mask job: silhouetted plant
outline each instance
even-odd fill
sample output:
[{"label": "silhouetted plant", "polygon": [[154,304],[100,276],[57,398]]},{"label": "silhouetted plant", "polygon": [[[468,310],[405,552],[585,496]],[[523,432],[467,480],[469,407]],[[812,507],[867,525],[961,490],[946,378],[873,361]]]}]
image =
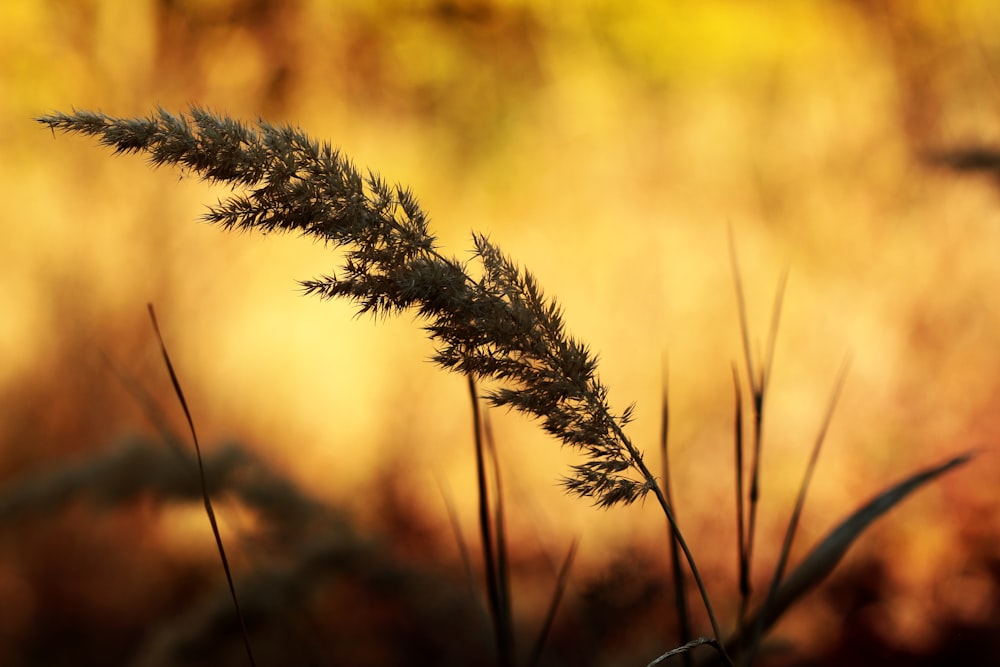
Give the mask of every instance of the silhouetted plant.
[{"label": "silhouetted plant", "polygon": [[[299,129],[258,121],[253,127],[193,106],[186,115],[159,110],[149,118],[120,119],[93,112],[56,113],[37,119],[53,130],[94,136],[117,153],[144,152],[154,165],[176,165],[212,182],[229,184],[235,191],[207,212],[205,219],[229,229],[292,232],[312,236],[343,250],[343,261],[337,272],[301,282],[305,293],[354,301],[360,312],[383,316],[408,310],[419,315],[437,349],[432,359],[444,368],[488,382],[485,396],[492,406],[508,406],[538,419],[545,430],[585,456],[562,481],[568,492],[592,500],[598,506],[628,505],[652,493],[668,519],[672,535],[690,568],[713,629],[713,639],[683,637],[684,645],[653,660],[654,665],[706,643],[716,648],[716,658],[732,665],[727,649],[751,663],[759,639],[789,606],[822,581],[871,522],[919,487],[969,459],[962,455],[904,479],[852,514],[786,575],[787,559],[830,414],[817,438],[775,571],[762,605],[751,615],[749,580],[758,505],[761,428],[780,303],[780,289],[764,361],[756,366],[751,355],[742,293],[738,294],[753,422],[752,453],[744,506],[743,401],[737,373],[736,447],[738,551],[741,596],[736,633],[724,642],[697,564],[678,526],[664,487],[654,478],[642,454],[625,433],[633,407],[615,413],[610,406],[607,389],[597,376],[597,361],[586,345],[566,332],[558,303],[545,297],[533,276],[501,252],[485,235],[473,233],[473,260],[465,263],[440,253],[425,214],[410,191],[400,185],[390,186],[373,171],[364,174],[328,143],[318,144]],[[504,665],[511,662],[509,616],[509,600],[501,596],[503,565],[493,576],[498,640]],[[687,618],[685,600],[678,596],[678,617]],[[502,541],[502,516],[495,520],[496,539]],[[664,404],[663,449],[666,453],[667,410]]]}]

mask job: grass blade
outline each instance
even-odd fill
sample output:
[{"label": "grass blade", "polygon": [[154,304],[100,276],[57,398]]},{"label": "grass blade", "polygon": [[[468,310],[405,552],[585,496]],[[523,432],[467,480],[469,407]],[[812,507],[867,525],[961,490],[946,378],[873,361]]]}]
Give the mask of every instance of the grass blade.
[{"label": "grass blade", "polygon": [[567,585],[570,571],[578,548],[578,540],[574,539],[559,571],[555,590],[549,606],[538,638],[535,644],[528,662],[529,667],[535,667],[540,659],[545,644],[549,635],[557,612]]},{"label": "grass blade", "polygon": [[[670,549],[670,564],[674,582],[675,606],[678,618],[678,629],[680,644],[687,644],[692,638],[691,622],[683,569],[677,534],[668,521],[667,525]],[[661,411],[661,425],[660,442],[663,465],[663,491],[667,501],[672,507],[676,507],[672,494],[669,451],[669,400],[667,374],[664,369]],[[684,652],[684,664],[690,667],[691,663],[691,656]]]},{"label": "grass blade", "polygon": [[709,645],[716,649],[719,656],[725,656],[724,652],[716,640],[705,637],[701,637],[669,651],[661,655],[648,664],[647,667],[653,667],[670,659],[678,655],[688,656],[691,650],[703,645]]},{"label": "grass blade", "polygon": [[473,412],[480,531],[484,562],[485,576],[488,602],[498,654],[498,662],[501,667],[511,667],[513,663],[513,653],[509,633],[510,626],[505,617],[506,604],[504,601],[494,536],[495,526],[490,507],[490,501],[486,469],[486,446],[484,442],[482,420],[478,395],[474,378],[470,373],[467,377]]},{"label": "grass blade", "polygon": [[766,392],[767,386],[770,379],[774,356],[774,349],[776,344],[777,332],[779,326],[784,298],[788,279],[788,270],[786,269],[782,274],[776,289],[775,298],[772,308],[772,318],[769,327],[767,346],[761,376],[761,383],[760,390],[762,394]]},{"label": "grass blade", "polygon": [[[777,592],[786,568],[791,549],[805,502],[806,497],[832,417],[846,378],[848,363],[845,362],[839,371],[822,425],[814,443],[812,450],[783,542],[778,561],[765,601],[760,619],[765,618]],[[747,651],[742,662],[747,665],[752,664],[762,633],[759,623],[754,631]]]},{"label": "grass blade", "polygon": [[510,584],[510,570],[506,534],[505,508],[500,466],[488,412],[482,415],[484,440],[492,465],[494,495],[495,505],[493,519],[497,568],[497,588],[499,595],[499,612],[501,637],[507,647],[504,653],[509,656],[512,665],[516,654],[513,631],[513,614]]},{"label": "grass blade", "polygon": [[[733,234],[731,226],[729,232],[729,245],[731,268],[733,275],[744,355],[744,360],[753,408],[752,458],[750,463],[748,501],[749,506],[741,544],[741,569],[746,568],[747,578],[741,582],[741,591],[745,585],[745,597],[747,601],[752,592],[749,575],[751,568],[757,515],[760,492],[759,478],[762,438],[763,413],[767,370],[758,371],[754,363],[750,340],[750,333],[745,298]],[[777,317],[772,317],[772,325],[776,325]],[[740,520],[743,521],[742,511]]]},{"label": "grass blade", "polygon": [[[789,607],[824,580],[841,560],[849,548],[872,523],[916,490],[947,472],[969,461],[975,455],[970,452],[952,458],[945,462],[920,471],[887,489],[853,513],[823,539],[778,587],[771,603],[746,625],[744,629],[760,627],[763,635],[783,614]],[[740,638],[734,637],[729,643],[737,643]]]},{"label": "grass blade", "polygon": [[[737,402],[735,431],[739,557],[739,578],[740,600],[738,615],[738,627],[743,627],[752,591],[751,577],[753,553],[760,496],[760,477],[764,407],[773,364],[775,346],[788,275],[787,269],[779,280],[774,300],[765,351],[759,367],[755,363],[751,346],[746,304],[733,233],[730,225],[728,238],[731,268],[733,275],[745,365],[752,406],[752,458],[750,464],[747,497],[748,508],[744,508],[744,468],[743,459],[744,455],[742,403],[739,375],[734,366],[733,371]],[[737,646],[733,648],[738,654],[743,646]]]},{"label": "grass blade", "polygon": [[484,618],[489,621],[487,612],[481,605],[476,586],[471,557],[462,530],[453,496],[442,478],[438,477],[438,487],[445,505],[452,533],[455,539],[469,588],[470,597],[484,614]]},{"label": "grass blade", "polygon": [[204,505],[216,543],[234,606],[239,622],[249,663],[252,667],[256,665],[244,617],[239,604],[232,575],[214,511],[208,491],[201,450],[194,423],[180,384],[171,361],[156,318],[153,306],[150,302],[148,309],[154,331],[159,343],[164,360],[175,392],[177,396],[189,426],[196,454]]},{"label": "grass blade", "polygon": [[[738,583],[740,600],[737,623],[738,627],[742,627],[748,610],[751,587],[749,577],[749,566],[746,537],[746,519],[744,499],[744,461],[743,422],[743,402],[741,386],[738,370],[734,362],[732,369],[735,397],[734,435],[736,511],[737,516],[738,566]],[[739,654],[741,647],[735,647],[735,652]]]}]

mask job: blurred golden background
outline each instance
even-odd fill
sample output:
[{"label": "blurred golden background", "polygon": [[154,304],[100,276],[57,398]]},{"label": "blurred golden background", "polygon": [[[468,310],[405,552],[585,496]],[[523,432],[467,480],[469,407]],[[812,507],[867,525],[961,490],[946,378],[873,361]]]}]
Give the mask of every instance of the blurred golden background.
[{"label": "blurred golden background", "polygon": [[[876,526],[847,557],[840,582],[877,568],[876,594],[857,611],[880,650],[932,651],[954,621],[983,624],[997,615],[1000,400],[1000,30],[1000,7],[988,0],[839,2],[446,0],[435,1],[95,0],[67,3],[13,0],[0,5],[0,225],[0,414],[3,420],[0,472],[7,483],[104,452],[126,434],[157,434],[156,426],[121,376],[144,386],[180,433],[184,425],[147,320],[145,303],[154,303],[206,449],[240,441],[317,499],[346,509],[370,530],[395,540],[386,512],[406,510],[397,529],[416,518],[442,558],[460,567],[441,490],[453,497],[468,537],[476,526],[471,415],[464,380],[429,365],[432,348],[411,316],[376,322],[354,317],[351,305],[303,298],[295,282],[334,269],[331,251],[299,238],[229,234],[195,220],[224,192],[174,171],[149,169],[140,156],[115,157],[84,138],[53,136],[32,119],[46,112],[91,109],[122,117],[197,104],[237,118],[295,124],[416,193],[448,254],[465,255],[472,230],[487,233],[564,305],[567,328],[597,351],[615,409],[638,402],[631,437],[655,459],[664,366],[668,369],[675,496],[681,521],[726,620],[735,611],[731,366],[742,354],[727,237],[733,230],[755,343],[763,348],[778,277],[789,271],[766,418],[758,580],[766,581],[838,368],[849,356],[851,372],[814,480],[795,552],[798,556],[861,502],[912,470],[973,447],[983,451],[973,464],[920,493]],[[89,605],[99,564],[110,558],[118,572],[152,572],[165,550],[200,562],[213,586],[219,576],[203,515],[197,505],[160,513],[46,515],[0,536],[0,663],[39,664],[41,633],[58,600]],[[492,414],[504,467],[513,540],[523,553],[558,554],[580,537],[579,580],[643,549],[659,561],[664,525],[653,504],[600,512],[562,494],[557,482],[574,458],[519,415]],[[834,651],[844,614],[835,596],[816,593],[778,628],[802,656]],[[232,545],[237,571],[257,558],[252,541]],[[64,599],[50,590],[57,579],[80,575],[80,590]],[[227,504],[230,522],[253,522]]]}]

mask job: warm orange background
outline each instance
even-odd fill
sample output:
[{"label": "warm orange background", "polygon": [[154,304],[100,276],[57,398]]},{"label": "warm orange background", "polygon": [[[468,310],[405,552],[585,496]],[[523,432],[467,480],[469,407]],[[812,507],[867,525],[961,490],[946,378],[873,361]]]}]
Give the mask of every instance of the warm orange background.
[{"label": "warm orange background", "polygon": [[[912,470],[974,446],[985,451],[972,465],[920,494],[876,527],[847,561],[875,553],[891,562],[877,611],[887,641],[913,647],[931,641],[939,619],[995,612],[997,591],[983,564],[1000,555],[984,536],[998,536],[1000,404],[1000,181],[936,169],[924,159],[931,152],[1000,142],[1000,8],[993,2],[579,2],[155,1],[50,3],[15,0],[0,7],[0,362],[1,468],[6,479],[105,448],[123,433],[152,428],[102,359],[138,378],[182,425],[146,319],[145,303],[154,302],[207,449],[228,437],[247,442],[319,497],[367,510],[376,470],[392,470],[415,506],[449,537],[438,478],[460,499],[474,497],[469,412],[464,381],[426,363],[432,349],[411,317],[378,323],[353,317],[351,306],[302,298],[294,282],[334,269],[336,257],[307,240],[227,234],[194,221],[223,192],[169,170],[151,171],[138,156],[114,157],[84,138],[52,136],[31,118],[53,110],[98,109],[113,115],[145,115],[159,105],[179,112],[192,102],[241,118],[294,123],[417,193],[447,252],[462,256],[471,247],[470,230],[486,232],[564,304],[568,328],[598,351],[615,408],[638,402],[632,438],[653,455],[664,357],[668,361],[678,512],[728,619],[732,610],[731,362],[742,360],[726,232],[736,237],[754,339],[763,346],[776,282],[789,271],[767,420],[760,559],[772,559],[837,369],[849,355],[852,370],[811,492],[797,554],[870,495]],[[664,523],[653,505],[599,512],[562,495],[555,482],[574,458],[520,416],[495,414],[517,539],[559,554],[573,536],[582,536],[581,563],[598,567],[628,542],[658,544]],[[788,634],[808,637],[831,618],[821,602],[805,603],[811,613],[787,624]],[[17,589],[17,562],[9,557],[6,588]],[[461,502],[460,513],[471,535],[474,504]],[[164,523],[181,536],[202,521]]]}]

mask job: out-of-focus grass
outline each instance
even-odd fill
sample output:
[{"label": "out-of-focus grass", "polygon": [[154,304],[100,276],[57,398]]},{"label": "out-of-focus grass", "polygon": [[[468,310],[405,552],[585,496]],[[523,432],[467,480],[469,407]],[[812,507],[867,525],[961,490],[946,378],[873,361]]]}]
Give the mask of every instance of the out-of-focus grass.
[{"label": "out-of-focus grass", "polygon": [[[0,193],[5,243],[0,244],[0,415],[7,426],[0,467],[10,473],[96,447],[118,432],[142,427],[142,416],[104,367],[98,350],[169,398],[144,319],[145,302],[155,300],[207,443],[229,434],[272,448],[310,490],[341,500],[355,498],[380,459],[406,459],[420,505],[442,517],[433,471],[446,475],[459,498],[474,498],[463,384],[418,361],[431,352],[411,321],[354,322],[346,306],[300,299],[293,282],[331,268],[325,249],[294,239],[231,237],[192,222],[212,196],[209,186],[146,170],[135,158],[112,160],[84,142],[52,142],[30,117],[53,109],[98,108],[121,116],[194,101],[233,115],[297,123],[416,191],[450,252],[464,252],[471,228],[487,231],[563,302],[570,327],[596,348],[616,406],[639,401],[633,435],[650,452],[656,437],[661,352],[669,357],[679,516],[707,567],[730,579],[732,526],[714,510],[729,499],[729,475],[703,463],[729,456],[729,363],[741,354],[725,243],[728,225],[736,235],[753,325],[763,333],[777,275],[791,270],[765,434],[763,535],[778,535],[826,397],[824,392],[846,350],[853,354],[852,372],[807,509],[801,544],[821,535],[846,504],[938,452],[997,439],[1000,309],[996,294],[1000,207],[992,181],[934,170],[920,160],[926,150],[1000,139],[1000,44],[983,27],[1000,18],[991,2],[909,3],[868,10],[866,3],[645,3],[581,2],[571,10],[534,2],[378,3],[148,2],[75,4],[70,9],[17,1],[0,9]],[[958,482],[946,480],[871,535],[867,549],[892,556],[886,632],[911,642],[960,601],[919,602],[967,572],[953,546],[965,532],[997,533],[996,465],[986,456]],[[659,540],[659,524],[642,511],[600,514],[560,496],[554,482],[565,457],[522,419],[495,416],[512,498],[512,531],[547,541],[582,533],[581,561],[602,561],[620,540]],[[777,540],[762,539],[759,556],[773,560]]]}]

